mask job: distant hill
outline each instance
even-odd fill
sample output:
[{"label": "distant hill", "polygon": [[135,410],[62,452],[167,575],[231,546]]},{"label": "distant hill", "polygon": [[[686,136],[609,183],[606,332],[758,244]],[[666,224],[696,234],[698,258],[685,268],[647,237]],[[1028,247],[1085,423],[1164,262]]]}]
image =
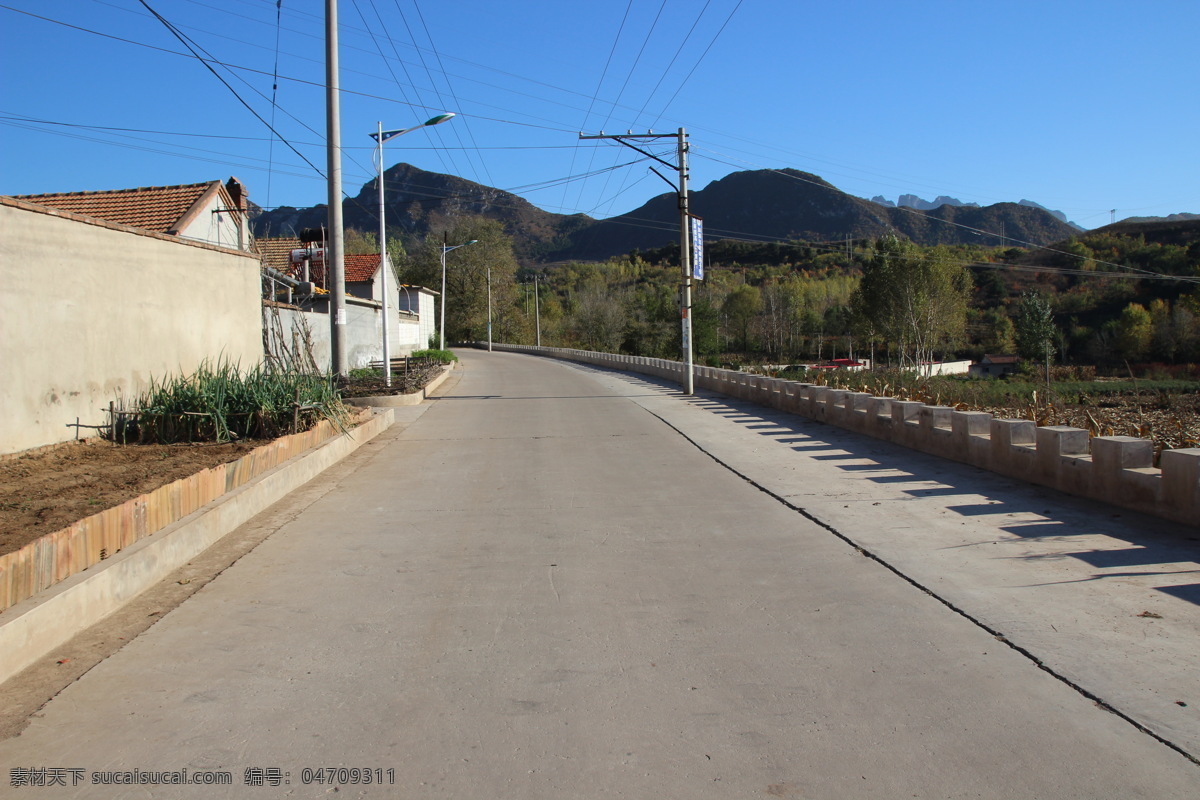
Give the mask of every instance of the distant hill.
[{"label": "distant hill", "polygon": [[[817,176],[792,169],[735,172],[691,194],[691,212],[704,219],[706,234],[712,238],[765,240],[836,241],[892,234],[907,237],[921,244],[1046,244],[1068,238],[1075,230],[1043,209],[1008,202],[985,207],[942,204],[930,210],[885,206],[846,194]],[[514,240],[514,249],[522,262],[598,261],[637,250],[651,250],[679,240],[679,213],[674,193],[661,194],[630,213],[598,221],[583,215],[560,215],[543,211],[516,195],[459,178],[399,164],[386,171],[388,228],[413,236],[435,234],[457,215],[480,215],[500,221]],[[326,223],[324,205],[303,209],[284,207],[262,212],[253,222],[256,236],[284,236]],[[377,230],[377,190],[372,180],[343,205],[344,225],[364,231]]]},{"label": "distant hill", "polygon": [[[543,211],[517,195],[453,176],[425,171],[402,162],[385,171],[385,211],[389,235],[425,236],[448,227],[447,221],[457,216],[482,216],[500,221],[514,241],[514,249],[521,260],[536,259],[538,250],[550,245],[558,238],[594,221],[585,215],[561,215]],[[257,236],[290,236],[307,227],[319,227],[326,224],[327,208],[322,204],[308,208],[281,207],[261,213],[252,223]],[[376,232],[378,228],[378,189],[373,179],[363,185],[356,196],[343,202],[343,226],[366,232]]]},{"label": "distant hill", "polygon": [[[964,203],[956,198],[945,196],[938,196],[932,201],[926,201],[918,196],[911,194],[904,194],[899,196],[898,201],[894,203],[881,196],[872,197],[871,201],[887,207],[907,207],[919,210],[933,210],[943,205],[978,208],[980,204],[974,203]],[[1046,211],[1061,221],[1066,223],[1078,230],[1084,229],[1069,221],[1063,212],[1049,209],[1042,205],[1030,200],[1022,199],[1016,204],[1040,209]]]},{"label": "distant hill", "polygon": [[1194,220],[1200,220],[1200,214],[1186,213],[1177,213],[1162,217],[1130,217],[1121,221],[1125,223],[1149,223],[1183,221]]},{"label": "distant hill", "polygon": [[[705,235],[715,238],[828,241],[896,234],[926,245],[963,243],[992,245],[1047,244],[1070,236],[1075,230],[1043,210],[1006,202],[986,207],[942,205],[927,212],[905,207],[889,207],[846,194],[817,176],[792,169],[736,172],[691,194],[690,210],[704,220]],[[583,227],[571,237],[571,245],[547,254],[551,260],[596,260],[635,249],[648,250],[678,240],[679,218],[675,195],[669,193],[658,196],[636,210]]]},{"label": "distant hill", "polygon": [[1107,235],[1113,235],[1132,238],[1141,237],[1148,244],[1168,245],[1196,247],[1200,254],[1200,215],[1190,214],[1176,214],[1166,218],[1150,218],[1140,221],[1135,217],[1089,231],[1077,237],[1085,242],[1092,238]]}]

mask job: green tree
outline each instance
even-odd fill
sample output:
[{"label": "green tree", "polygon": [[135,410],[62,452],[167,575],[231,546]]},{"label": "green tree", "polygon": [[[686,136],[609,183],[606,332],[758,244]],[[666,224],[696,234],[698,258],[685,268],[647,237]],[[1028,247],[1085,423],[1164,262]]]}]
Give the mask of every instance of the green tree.
[{"label": "green tree", "polygon": [[1023,294],[1019,303],[1015,323],[1015,341],[1019,355],[1028,359],[1048,362],[1054,347],[1058,332],[1053,320],[1053,313],[1049,302],[1036,291],[1030,291]]},{"label": "green tree", "polygon": [[1136,303],[1130,303],[1122,311],[1116,322],[1116,345],[1119,356],[1124,359],[1134,361],[1143,359],[1148,353],[1152,337],[1153,325],[1150,313],[1144,306]]},{"label": "green tree", "polygon": [[1036,291],[1023,292],[1018,308],[1015,324],[1015,339],[1019,355],[1045,364],[1045,379],[1048,392],[1050,385],[1050,363],[1058,332],[1053,320],[1053,313],[1049,302]]},{"label": "green tree", "polygon": [[572,317],[572,331],[579,345],[584,349],[600,352],[618,353],[625,337],[626,311],[624,297],[614,296],[599,286],[590,286],[577,293],[574,299],[575,308]]},{"label": "green tree", "polygon": [[944,248],[923,249],[911,242],[893,236],[876,240],[873,252],[864,267],[863,277],[851,298],[850,306],[859,334],[868,337],[879,335],[896,346],[902,366],[915,366],[932,361],[935,351],[955,345],[964,335],[971,282],[964,265]]},{"label": "green tree", "polygon": [[511,241],[499,222],[481,217],[463,217],[454,221],[444,233],[435,233],[426,238],[417,252],[406,260],[402,273],[403,282],[427,286],[440,291],[443,237],[452,245],[476,241],[446,254],[446,296],[440,299],[445,303],[446,341],[479,341],[487,338],[489,266],[493,312],[493,338],[499,342],[501,330],[515,336],[523,314],[515,279],[517,268]]},{"label": "green tree", "polygon": [[762,308],[762,300],[761,291],[756,287],[742,284],[729,293],[722,305],[722,311],[728,320],[731,327],[740,332],[744,351],[749,350],[749,329],[752,321]]}]

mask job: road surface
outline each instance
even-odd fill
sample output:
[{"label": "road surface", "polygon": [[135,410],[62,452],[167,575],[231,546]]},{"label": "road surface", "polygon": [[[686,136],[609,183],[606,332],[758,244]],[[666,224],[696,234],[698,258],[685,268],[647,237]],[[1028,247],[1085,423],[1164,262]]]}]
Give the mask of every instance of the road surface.
[{"label": "road surface", "polygon": [[[274,511],[274,534],[61,693],[0,747],[6,798],[122,797],[682,798],[1194,798],[1199,796],[1196,547],[1191,531],[1020,486],[1004,479],[716,397],[685,398],[662,383],[529,356],[469,352],[441,395]],[[184,772],[227,786],[111,785],[92,781],[169,779]],[[1092,564],[1081,554],[1118,552],[1144,550],[1141,570],[1129,570],[1120,556]],[[17,786],[48,778],[68,786]]]}]

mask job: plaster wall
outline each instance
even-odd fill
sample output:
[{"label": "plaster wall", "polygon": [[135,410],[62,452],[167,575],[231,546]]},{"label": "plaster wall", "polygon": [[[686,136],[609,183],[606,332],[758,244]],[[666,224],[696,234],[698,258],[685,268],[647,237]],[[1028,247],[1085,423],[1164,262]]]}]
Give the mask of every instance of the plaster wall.
[{"label": "plaster wall", "polygon": [[[0,453],[12,453],[76,438],[76,429],[69,424],[104,425],[109,401],[136,396],[151,379],[194,370],[202,361],[224,358],[247,367],[260,363],[262,351],[259,262],[250,254],[146,232],[0,197],[0,350],[0,362],[8,379],[0,383]],[[94,430],[81,428],[79,436],[96,435]]]},{"label": "plaster wall", "polygon": [[[347,296],[345,334],[348,368],[353,369],[367,366],[370,362],[382,360],[382,314],[379,302],[362,300]],[[285,307],[278,307],[280,326],[290,343],[303,338],[306,327],[313,358],[318,368],[323,371],[331,370],[331,331],[329,313]],[[420,322],[415,315],[399,311],[394,306],[389,308],[389,332],[390,354],[393,358],[408,355],[424,346],[419,337]],[[278,353],[278,331],[272,323],[266,329],[272,330],[271,343],[272,353]]]},{"label": "plaster wall", "polygon": [[240,222],[240,216],[224,205],[219,195],[211,198],[207,204],[183,230],[179,231],[180,238],[207,243],[230,249],[249,250],[249,243]]}]

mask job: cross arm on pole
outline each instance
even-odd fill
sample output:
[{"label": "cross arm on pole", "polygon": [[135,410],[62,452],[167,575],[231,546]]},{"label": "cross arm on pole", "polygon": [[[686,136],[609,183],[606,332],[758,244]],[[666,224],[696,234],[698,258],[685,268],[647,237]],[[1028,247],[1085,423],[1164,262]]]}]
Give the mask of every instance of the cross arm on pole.
[{"label": "cross arm on pole", "polygon": [[625,146],[674,170],[679,170],[678,166],[626,141],[628,139],[660,139],[664,138],[679,139],[678,134],[606,135],[602,133],[598,135],[587,135],[580,133],[578,139],[606,139],[613,140]]}]

